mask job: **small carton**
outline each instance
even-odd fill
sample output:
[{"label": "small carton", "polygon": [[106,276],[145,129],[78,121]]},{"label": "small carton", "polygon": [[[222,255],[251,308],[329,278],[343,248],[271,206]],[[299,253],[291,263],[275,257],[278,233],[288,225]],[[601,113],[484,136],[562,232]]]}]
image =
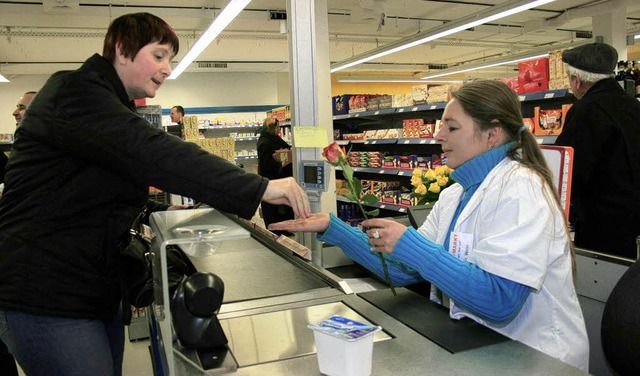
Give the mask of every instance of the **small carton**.
[{"label": "small carton", "polygon": [[370,376],[372,367],[373,343],[374,334],[382,329],[380,327],[362,323],[337,315],[316,323],[309,324],[308,327],[314,331],[314,338],[317,350],[317,356],[320,373],[326,375],[357,376]]}]

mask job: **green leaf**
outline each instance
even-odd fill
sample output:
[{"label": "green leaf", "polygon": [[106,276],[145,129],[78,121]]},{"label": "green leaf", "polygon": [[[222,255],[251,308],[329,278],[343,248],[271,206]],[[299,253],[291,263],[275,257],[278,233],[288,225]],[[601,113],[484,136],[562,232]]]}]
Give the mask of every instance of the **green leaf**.
[{"label": "green leaf", "polygon": [[365,215],[366,214],[370,217],[376,217],[378,216],[380,212],[379,209],[375,209],[370,211],[365,211]]},{"label": "green leaf", "polygon": [[358,201],[358,200],[353,193],[349,192],[350,193],[345,194],[345,197],[350,200],[353,201]]},{"label": "green leaf", "polygon": [[353,194],[358,198],[359,198],[362,190],[362,186],[360,181],[358,178],[354,177],[353,177],[352,181],[353,187]]},{"label": "green leaf", "polygon": [[362,197],[361,202],[365,203],[365,204],[369,205],[376,204],[374,203],[378,202],[378,197],[372,194],[367,194]]}]

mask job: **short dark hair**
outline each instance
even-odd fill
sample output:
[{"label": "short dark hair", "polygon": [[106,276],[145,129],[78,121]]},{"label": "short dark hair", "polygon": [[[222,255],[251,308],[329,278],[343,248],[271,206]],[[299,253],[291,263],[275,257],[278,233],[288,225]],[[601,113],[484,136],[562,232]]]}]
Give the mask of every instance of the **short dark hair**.
[{"label": "short dark hair", "polygon": [[178,111],[176,112],[179,112],[183,117],[185,114],[185,112],[183,107],[178,105],[171,107],[174,108]]},{"label": "short dark hair", "polygon": [[174,57],[179,52],[179,40],[174,30],[165,21],[158,17],[149,13],[135,13],[121,16],[115,19],[110,25],[104,40],[102,56],[110,62],[114,64],[116,55],[116,44],[120,43],[122,52],[124,56],[133,60],[141,48],[150,43],[157,42],[161,44],[170,44],[173,48]]}]

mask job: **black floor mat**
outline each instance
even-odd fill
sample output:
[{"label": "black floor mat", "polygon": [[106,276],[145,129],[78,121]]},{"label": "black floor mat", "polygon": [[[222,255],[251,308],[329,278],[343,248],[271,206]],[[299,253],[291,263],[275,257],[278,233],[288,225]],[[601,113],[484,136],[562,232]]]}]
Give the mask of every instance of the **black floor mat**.
[{"label": "black floor mat", "polygon": [[403,288],[396,288],[398,295],[394,296],[390,290],[380,290],[362,293],[358,295],[391,316],[424,336],[450,352],[454,353],[511,340],[502,335],[469,319],[453,320],[449,317],[448,309],[432,302],[425,297]]}]

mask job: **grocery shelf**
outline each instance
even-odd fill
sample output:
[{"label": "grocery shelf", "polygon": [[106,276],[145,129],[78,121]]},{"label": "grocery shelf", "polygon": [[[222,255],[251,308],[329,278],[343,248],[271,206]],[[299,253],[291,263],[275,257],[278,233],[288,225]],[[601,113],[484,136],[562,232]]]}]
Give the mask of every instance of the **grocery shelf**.
[{"label": "grocery shelf", "polygon": [[[411,176],[414,169],[409,169],[387,168],[382,168],[360,167],[352,167],[354,172],[360,172],[376,174],[390,175],[403,176]],[[341,167],[337,166],[335,170],[342,171]]]},{"label": "grocery shelf", "polygon": [[248,155],[246,156],[237,156],[234,158],[238,160],[241,159],[255,159],[259,157],[256,155]]},{"label": "grocery shelf", "polygon": [[251,137],[239,137],[235,138],[235,141],[254,141],[258,140],[259,136],[253,136]]},{"label": "grocery shelf", "polygon": [[251,123],[249,124],[237,124],[221,125],[199,126],[198,129],[205,130],[225,129],[236,128],[252,128],[261,127],[263,123]]},{"label": "grocery shelf", "polygon": [[[380,209],[389,210],[398,212],[403,213],[407,213],[408,209],[408,207],[406,206],[396,205],[379,202],[377,202],[373,204],[364,204],[363,202],[363,206],[372,207]],[[354,201],[350,200],[343,196],[337,196],[337,201],[344,202],[355,203]]]}]

